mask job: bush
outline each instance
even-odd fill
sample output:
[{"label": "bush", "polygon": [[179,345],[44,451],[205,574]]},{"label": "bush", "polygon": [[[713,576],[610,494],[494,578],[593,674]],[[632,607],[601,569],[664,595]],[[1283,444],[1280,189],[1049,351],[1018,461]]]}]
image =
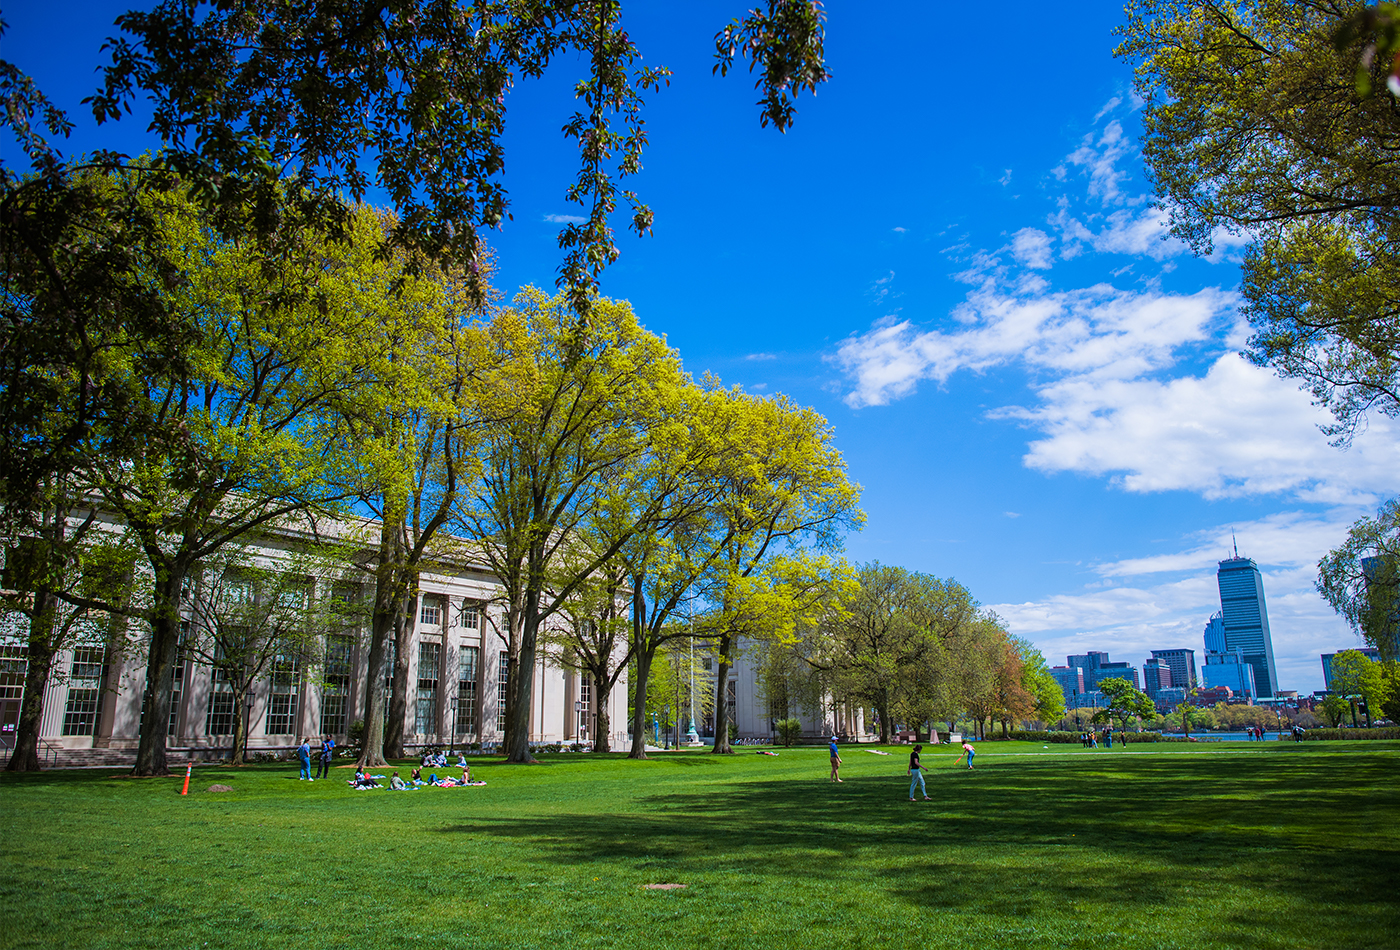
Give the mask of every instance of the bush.
[{"label": "bush", "polygon": [[1305,730],[1303,736],[1304,740],[1388,740],[1400,739],[1400,727],[1382,727],[1378,728],[1315,728]]},{"label": "bush", "polygon": [[802,725],[800,719],[790,718],[774,722],[774,729],[778,739],[785,747],[789,747],[802,736]]}]

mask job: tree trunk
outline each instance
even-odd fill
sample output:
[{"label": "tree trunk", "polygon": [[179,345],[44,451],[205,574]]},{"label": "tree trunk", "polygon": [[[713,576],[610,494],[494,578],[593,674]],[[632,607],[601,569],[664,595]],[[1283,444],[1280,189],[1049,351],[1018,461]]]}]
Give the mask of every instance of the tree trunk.
[{"label": "tree trunk", "polygon": [[536,762],[529,750],[529,719],[532,694],[533,671],[536,653],[539,621],[539,589],[531,589],[526,591],[524,615],[522,619],[518,657],[513,657],[514,662],[509,674],[507,697],[506,733],[507,763],[530,764]]},{"label": "tree trunk", "polygon": [[727,702],[728,692],[729,653],[732,646],[732,637],[726,634],[719,639],[719,655],[716,676],[716,697],[714,714],[715,728],[715,740],[712,754],[731,754],[733,750],[730,745]]},{"label": "tree trunk", "polygon": [[594,702],[596,711],[594,725],[595,733],[593,747],[594,752],[605,753],[610,752],[610,731],[611,725],[608,709],[608,701],[610,693],[610,685],[606,676],[594,676]]},{"label": "tree trunk", "polygon": [[888,744],[890,741],[890,717],[888,704],[878,703],[876,707],[880,720],[879,724],[880,732],[880,744]]},{"label": "tree trunk", "polygon": [[405,757],[404,741],[408,728],[408,708],[409,674],[411,644],[417,598],[410,596],[396,598],[397,611],[394,620],[395,659],[394,672],[386,719],[383,749],[385,759],[396,759]]},{"label": "tree trunk", "polygon": [[56,606],[51,595],[38,592],[35,597],[36,611],[30,619],[30,631],[27,649],[27,667],[19,720],[16,728],[14,749],[6,767],[6,771],[39,771],[41,767],[38,750],[43,711],[43,700],[53,662],[54,652],[52,645]]},{"label": "tree trunk", "polygon": [[371,635],[365,687],[365,720],[364,741],[358,764],[362,767],[381,767],[386,764],[383,754],[385,742],[385,698],[383,694],[385,646],[393,632],[393,625],[397,612],[394,580],[397,572],[397,534],[391,520],[387,516],[381,527],[381,539],[376,575],[375,603],[371,621]]},{"label": "tree trunk", "polygon": [[650,674],[654,658],[654,651],[637,651],[636,680],[634,684],[634,707],[632,711],[633,736],[631,749],[628,757],[632,759],[646,759],[646,705]]},{"label": "tree trunk", "polygon": [[181,557],[159,566],[153,592],[152,617],[152,632],[147,669],[147,680],[144,710],[140,726],[137,756],[133,774],[140,776],[164,776],[169,774],[166,752],[166,743],[172,687],[172,670],[180,636],[180,597],[187,568]]}]

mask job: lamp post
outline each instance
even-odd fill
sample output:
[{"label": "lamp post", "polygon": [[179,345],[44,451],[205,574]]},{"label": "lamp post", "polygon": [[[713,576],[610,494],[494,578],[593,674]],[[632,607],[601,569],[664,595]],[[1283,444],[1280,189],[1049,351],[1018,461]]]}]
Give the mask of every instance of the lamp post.
[{"label": "lamp post", "polygon": [[581,700],[576,700],[574,706],[576,713],[576,742],[582,738],[581,718],[581,713],[583,708],[583,704]]}]

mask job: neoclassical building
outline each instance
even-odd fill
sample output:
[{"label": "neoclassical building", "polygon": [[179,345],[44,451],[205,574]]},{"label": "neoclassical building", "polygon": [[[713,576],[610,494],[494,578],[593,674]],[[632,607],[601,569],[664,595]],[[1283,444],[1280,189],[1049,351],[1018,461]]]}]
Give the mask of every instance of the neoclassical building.
[{"label": "neoclassical building", "polygon": [[[404,741],[409,748],[497,743],[502,739],[507,668],[499,582],[480,566],[466,565],[454,571],[424,574],[408,647],[409,686]],[[133,763],[146,681],[146,666],[137,637],[126,647],[81,643],[58,653],[45,697],[40,758],[48,765]],[[249,753],[291,750],[302,736],[332,735],[343,741],[354,723],[365,718],[368,629],[350,629],[325,636],[316,662],[274,661],[251,691],[246,708]],[[174,758],[216,759],[231,754],[236,704],[233,688],[211,667],[182,652],[174,670],[167,748]],[[589,681],[540,651],[534,670],[529,729],[531,743],[592,742],[597,710]],[[0,755],[12,748],[25,678],[25,648],[20,627],[0,635]],[[608,714],[613,748],[625,748],[628,738],[626,673],[610,693]]]}]

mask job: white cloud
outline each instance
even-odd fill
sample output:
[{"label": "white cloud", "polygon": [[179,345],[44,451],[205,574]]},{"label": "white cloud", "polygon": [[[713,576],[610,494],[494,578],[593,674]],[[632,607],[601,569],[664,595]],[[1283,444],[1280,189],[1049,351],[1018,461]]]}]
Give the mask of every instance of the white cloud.
[{"label": "white cloud", "polygon": [[1104,104],[1094,117],[1094,123],[1097,124],[1099,120],[1117,108],[1122,102],[1121,96],[1114,96]]},{"label": "white cloud", "polygon": [[[1085,136],[1079,147],[1066,158],[1066,162],[1081,169],[1089,178],[1087,190],[1090,197],[1098,198],[1104,205],[1124,203],[1121,185],[1129,179],[1129,173],[1117,167],[1118,160],[1135,152],[1119,121],[1113,120],[1108,123],[1101,134],[1091,133]],[[1061,180],[1066,179],[1068,169],[1063,165],[1055,170],[1056,177]]]},{"label": "white cloud", "polygon": [[543,221],[551,223],[574,224],[581,224],[586,223],[588,219],[582,216],[562,214],[543,214]]},{"label": "white cloud", "polygon": [[1004,516],[1011,519],[1016,519],[1021,517],[1020,513],[1012,511],[1004,511]]},{"label": "white cloud", "polygon": [[1169,234],[1167,213],[1155,207],[1149,207],[1137,212],[1121,209],[1106,216],[1102,229],[1096,232],[1063,209],[1050,217],[1049,221],[1062,235],[1062,257],[1069,260],[1081,253],[1085,244],[1097,252],[1148,256],[1157,261],[1190,252],[1183,242]]},{"label": "white cloud", "polygon": [[1001,185],[1005,186],[1009,185],[1012,179],[1012,169],[1005,169],[1004,174],[997,180]]},{"label": "white cloud", "polygon": [[912,392],[922,378],[941,382],[959,370],[981,371],[996,365],[1018,361],[1039,370],[1127,379],[1172,364],[1176,347],[1208,338],[1212,326],[1232,310],[1234,296],[1212,288],[1187,296],[1119,291],[1105,284],[1083,290],[1010,296],[990,286],[974,292],[951,315],[967,327],[950,333],[937,330],[917,331],[909,320],[877,326],[865,334],[846,339],[835,357],[856,383],[846,400],[851,407],[882,405]]},{"label": "white cloud", "polygon": [[1317,425],[1327,419],[1294,384],[1229,352],[1216,359],[1205,375],[1162,380],[1076,374],[1036,389],[1041,404],[1032,409],[1002,409],[992,415],[1028,421],[1046,435],[1030,444],[1025,460],[1027,467],[1046,472],[1066,471],[1112,477],[1125,489],[1136,492],[1189,490],[1210,498],[1279,493],[1324,503],[1364,502],[1400,487],[1400,428],[1385,418],[1374,419],[1370,431],[1346,453],[1331,447]]},{"label": "white cloud", "polygon": [[1046,233],[1036,228],[1027,227],[1019,230],[1012,236],[1012,253],[1016,260],[1025,266],[1034,269],[1049,269],[1052,265],[1051,239]]},{"label": "white cloud", "polygon": [[897,226],[891,229],[893,232],[902,234],[907,232],[907,228]]},{"label": "white cloud", "polygon": [[749,361],[764,361],[777,359],[776,354],[764,352],[747,354],[744,358]]}]

